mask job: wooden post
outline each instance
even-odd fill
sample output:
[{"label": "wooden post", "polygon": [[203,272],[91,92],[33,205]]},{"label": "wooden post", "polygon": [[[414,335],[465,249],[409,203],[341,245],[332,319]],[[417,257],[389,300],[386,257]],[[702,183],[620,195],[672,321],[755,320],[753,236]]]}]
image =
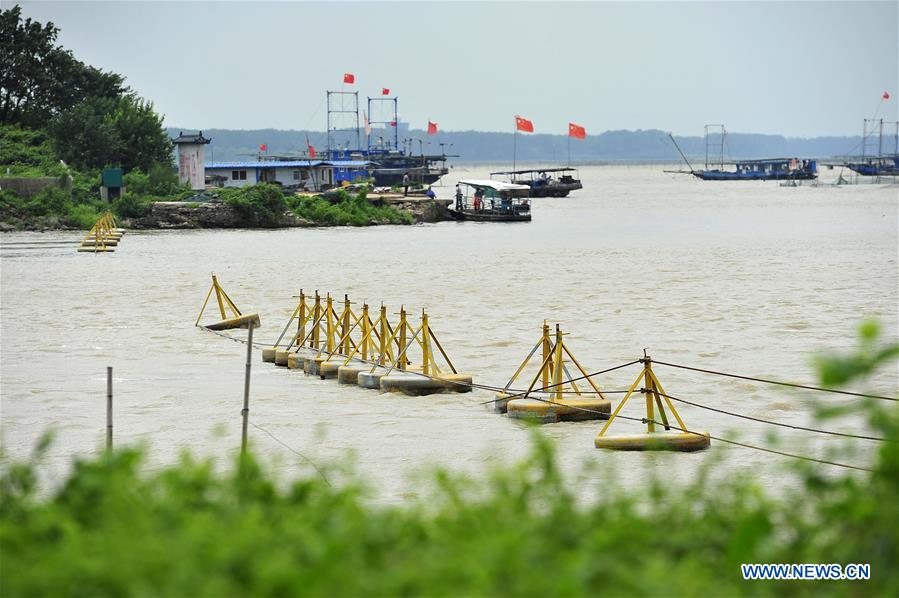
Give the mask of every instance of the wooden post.
[{"label": "wooden post", "polygon": [[113,368],[110,366],[107,367],[107,414],[106,437],[106,448],[107,452],[112,452],[113,432],[113,426],[112,403],[113,399],[112,382],[112,376]]},{"label": "wooden post", "polygon": [[251,361],[253,342],[253,332],[254,328],[252,320],[248,325],[247,354],[246,363],[243,408],[241,412],[243,420],[242,423],[242,433],[241,456],[246,456],[247,446],[248,423],[250,378],[251,368]]}]

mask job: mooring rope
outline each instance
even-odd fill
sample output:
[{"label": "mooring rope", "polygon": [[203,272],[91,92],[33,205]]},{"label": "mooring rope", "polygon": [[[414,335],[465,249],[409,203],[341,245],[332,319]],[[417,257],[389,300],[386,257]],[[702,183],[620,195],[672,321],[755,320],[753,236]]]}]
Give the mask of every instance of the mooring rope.
[{"label": "mooring rope", "polygon": [[[735,417],[781,427],[818,433],[851,438],[885,442],[891,440],[886,438],[839,432],[807,427],[772,421],[743,414],[728,411],[701,404],[676,397],[654,390],[650,394],[657,394],[663,397],[683,403],[700,408]],[[647,389],[641,389],[642,392]]]},{"label": "mooring rope", "polygon": [[265,433],[281,445],[301,458],[314,468],[328,486],[332,486],[327,477],[314,461],[304,455],[291,447],[272,433],[266,429],[251,421],[249,423],[261,431]]},{"label": "mooring rope", "polygon": [[899,401],[899,398],[876,395],[846,391],[836,389],[819,387],[760,378],[717,371],[676,364],[660,361],[653,359],[651,363],[655,364],[727,377],[770,384],[823,392],[866,398],[891,401]]}]

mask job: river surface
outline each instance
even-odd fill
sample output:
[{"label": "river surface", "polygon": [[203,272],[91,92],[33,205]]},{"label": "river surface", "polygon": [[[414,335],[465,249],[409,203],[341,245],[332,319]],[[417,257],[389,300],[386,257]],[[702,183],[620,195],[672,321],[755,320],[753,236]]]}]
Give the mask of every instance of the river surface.
[{"label": "river surface", "polygon": [[[274,340],[293,308],[299,288],[388,305],[392,314],[403,304],[412,315],[427,307],[434,330],[458,368],[486,384],[503,385],[540,336],[543,320],[561,323],[572,351],[590,372],[638,359],[645,348],[654,359],[705,368],[815,384],[810,358],[816,351],[852,349],[862,317],[879,318],[889,338],[897,337],[897,186],[785,187],[775,183],[707,182],[665,173],[657,166],[593,166],[580,169],[585,188],[566,199],[536,199],[530,224],[444,223],[414,226],[248,231],[138,231],[127,233],[113,255],[76,254],[77,233],[10,233],[2,236],[2,444],[6,459],[27,459],[41,433],[52,428],[57,436],[40,469],[49,482],[59,482],[77,457],[97,453],[105,434],[105,366],[114,366],[115,443],[148,445],[151,468],[174,461],[185,449],[230,465],[239,446],[245,346],[193,327],[214,271],[243,312],[258,311],[263,319],[256,340]],[[319,463],[352,461],[382,502],[396,502],[424,493],[420,472],[436,465],[476,475],[529,454],[529,427],[478,404],[492,397],[487,391],[412,398],[347,387],[262,363],[256,351],[252,368],[251,421],[273,435],[251,426],[251,445],[286,479],[310,472],[309,465],[283,445]],[[711,450],[698,453],[611,453],[593,448],[598,422],[545,425],[541,431],[556,442],[562,468],[585,496],[603,487],[614,474],[624,486],[639,486],[653,473],[688,482],[705,463],[720,462],[719,471],[751,476],[770,487],[782,486],[787,458],[713,441]],[[848,399],[656,366],[656,372],[669,394],[721,409],[796,425],[812,425],[814,406],[851,403]],[[682,404],[677,407],[689,428],[764,446],[771,446],[771,427]],[[778,449],[821,457],[850,446],[857,452],[840,460],[860,464],[870,461],[877,444],[784,429]],[[598,377],[606,390],[626,389],[640,371],[637,365]],[[898,372],[891,366],[861,388],[895,396]],[[458,166],[437,195],[449,198],[456,178],[485,178],[488,166]],[[866,430],[858,417],[818,424],[845,431]],[[642,425],[618,419],[608,433],[636,433]],[[644,403],[633,399],[621,413],[640,418]]]}]

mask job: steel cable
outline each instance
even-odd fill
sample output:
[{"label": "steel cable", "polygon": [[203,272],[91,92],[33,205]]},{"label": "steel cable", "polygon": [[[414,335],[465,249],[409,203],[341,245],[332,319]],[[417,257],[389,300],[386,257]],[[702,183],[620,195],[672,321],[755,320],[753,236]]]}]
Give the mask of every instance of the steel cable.
[{"label": "steel cable", "polygon": [[[853,434],[800,426],[768,420],[747,415],[728,411],[705,405],[693,402],[656,391],[651,391],[651,393],[673,400],[696,407],[739,418],[777,426],[806,431],[837,436],[885,442],[890,439],[879,437]],[[650,392],[645,389],[641,389],[641,392]]]},{"label": "steel cable", "polygon": [[835,389],[819,387],[766,379],[711,370],[654,360],[650,363],[671,367],[739,379],[803,389],[866,398],[891,401],[899,401],[899,398],[890,397],[845,391]]}]

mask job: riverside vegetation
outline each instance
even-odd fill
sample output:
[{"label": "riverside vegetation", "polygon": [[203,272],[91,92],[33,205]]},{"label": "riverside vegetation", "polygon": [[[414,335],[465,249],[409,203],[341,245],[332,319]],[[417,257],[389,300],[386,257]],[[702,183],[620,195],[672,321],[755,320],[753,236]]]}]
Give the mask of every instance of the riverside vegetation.
[{"label": "riverside vegetation", "polygon": [[[180,184],[172,166],[172,143],[151,103],[139,97],[124,84],[124,76],[87,66],[55,42],[59,32],[53,23],[41,24],[22,17],[19,5],[0,10],[0,212],[0,230],[72,228],[89,229],[101,214],[110,208],[121,221],[147,216],[154,202],[188,200],[195,194]],[[220,197],[242,214],[244,227],[266,227],[283,225],[287,212],[318,225],[411,224],[411,215],[391,207],[370,205],[363,193],[350,194],[340,191],[328,197],[301,198],[291,195],[285,196],[277,186],[263,185],[219,191]],[[28,199],[3,186],[3,177],[52,177],[64,181],[71,177],[71,194],[65,186],[50,185]],[[100,172],[107,165],[124,168],[126,193],[110,203],[100,200]]]},{"label": "riverside vegetation", "polygon": [[230,205],[242,215],[246,226],[263,227],[274,227],[282,224],[286,211],[312,223],[330,226],[364,226],[372,224],[411,224],[413,220],[410,214],[389,206],[376,206],[369,202],[365,191],[350,193],[341,189],[323,195],[309,196],[285,195],[278,186],[269,184],[259,184],[238,189],[225,189],[220,191],[220,196],[226,204]]},{"label": "riverside vegetation", "polygon": [[[36,469],[50,440],[43,440],[27,463],[5,463],[0,482],[0,549],[3,555],[0,594],[7,596],[46,595],[598,595],[704,595],[785,595],[804,594],[896,596],[899,592],[899,417],[896,403],[859,400],[848,411],[865,413],[870,427],[887,440],[843,457],[873,470],[868,473],[802,463],[791,470],[803,483],[775,497],[751,478],[736,476],[712,483],[713,461],[685,485],[648,473],[646,490],[629,493],[618,488],[609,469],[588,472],[607,480],[599,494],[585,504],[576,500],[557,467],[552,445],[535,430],[532,456],[520,465],[496,471],[486,479],[474,479],[439,470],[432,475],[429,496],[391,507],[372,506],[364,483],[344,466],[323,467],[321,473],[287,483],[276,479],[251,456],[239,462],[231,473],[218,473],[211,462],[184,454],[179,464],[160,469],[145,467],[143,451],[128,448],[91,460],[80,460],[58,489],[39,490]],[[879,367],[894,366],[899,346],[879,341],[877,325],[865,324],[857,352],[817,359],[822,384],[859,383]],[[870,581],[743,581],[740,563],[816,563],[870,563]],[[827,420],[839,414],[835,409],[821,409],[817,417]]]}]

